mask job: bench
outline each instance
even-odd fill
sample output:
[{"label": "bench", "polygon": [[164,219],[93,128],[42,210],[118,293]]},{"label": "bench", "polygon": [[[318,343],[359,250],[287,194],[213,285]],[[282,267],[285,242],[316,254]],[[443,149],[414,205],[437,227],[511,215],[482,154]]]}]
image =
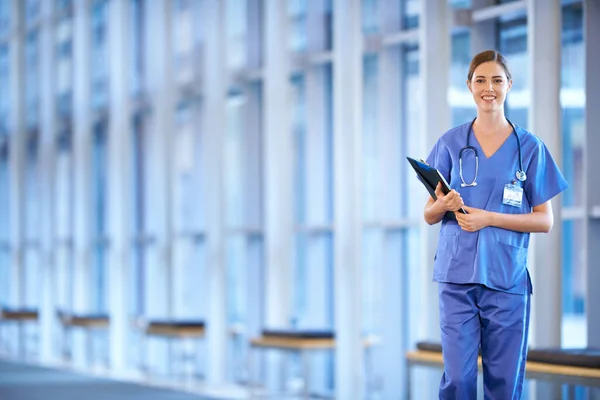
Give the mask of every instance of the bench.
[{"label": "bench", "polygon": [[[253,375],[252,370],[254,363],[252,356],[252,349],[271,349],[299,353],[301,358],[302,366],[302,374],[303,386],[301,396],[306,399],[311,397],[309,384],[310,370],[308,356],[310,352],[322,350],[333,350],[336,346],[335,335],[333,331],[329,330],[265,329],[260,336],[250,340],[250,353],[248,369],[250,393],[250,397],[255,396],[254,390],[256,386],[253,382]],[[380,340],[376,337],[366,337],[363,343],[367,349],[377,344]]]},{"label": "bench", "polygon": [[[86,335],[86,349],[88,360],[91,361],[95,360],[94,343],[94,334],[98,331],[107,330],[109,326],[110,320],[108,314],[90,314],[66,312],[59,310],[57,316],[62,326],[63,332],[62,355],[65,360],[72,360],[72,352],[69,346],[71,341],[67,340],[69,333],[76,328],[84,330]],[[108,360],[105,355],[104,364],[108,367]]]},{"label": "bench", "polygon": [[[21,356],[25,356],[26,348],[24,338],[25,336],[23,330],[25,324],[37,322],[39,318],[38,310],[34,308],[16,308],[2,307],[0,310],[0,322],[4,324],[7,323],[16,323],[18,328],[18,351]],[[2,344],[8,350],[7,342]]]},{"label": "bench", "polygon": [[[193,340],[205,337],[205,324],[204,320],[187,319],[151,319],[139,318],[135,320],[134,326],[141,332],[144,340],[141,347],[140,368],[143,372],[147,373],[149,368],[146,358],[147,353],[146,342],[149,337],[159,337],[164,338],[170,341],[175,339],[186,340]],[[193,350],[184,349],[181,359],[184,365],[184,376],[189,377],[194,376],[194,369],[193,362],[196,358]]]},{"label": "bench", "polygon": [[[571,386],[577,386],[600,387],[600,349],[585,348],[581,349],[530,349],[527,356],[526,373],[527,379],[532,379],[550,381]],[[406,356],[408,364],[443,366],[442,349],[440,343],[426,342],[418,342],[416,350],[407,352]],[[481,370],[481,356],[477,361]]]}]

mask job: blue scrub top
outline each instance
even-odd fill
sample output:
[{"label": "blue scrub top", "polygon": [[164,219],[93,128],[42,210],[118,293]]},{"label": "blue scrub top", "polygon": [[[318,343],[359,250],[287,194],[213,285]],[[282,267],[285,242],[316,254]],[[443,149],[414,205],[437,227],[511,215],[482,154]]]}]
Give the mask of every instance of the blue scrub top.
[{"label": "blue scrub top", "polygon": [[[567,188],[567,183],[547,148],[540,138],[518,126],[516,131],[520,138],[524,169],[527,175],[526,182],[517,182],[524,190],[521,207],[502,204],[505,185],[516,180],[515,173],[519,167],[517,139],[513,133],[490,158],[485,155],[473,132],[469,144],[477,149],[479,160],[479,168],[476,187],[462,187],[459,172],[459,152],[465,145],[471,122],[448,131],[438,140],[427,159],[428,164],[436,168],[444,175],[450,186],[461,194],[465,205],[494,212],[517,214],[529,213],[536,206],[546,202]],[[494,227],[487,227],[475,232],[463,231],[455,220],[443,218],[434,265],[434,281],[459,284],[478,283],[493,289],[509,293],[524,294],[532,289],[528,284],[528,251],[530,234],[512,231]],[[471,183],[475,175],[475,159],[473,151],[464,151],[463,156],[463,176],[466,183]]]}]

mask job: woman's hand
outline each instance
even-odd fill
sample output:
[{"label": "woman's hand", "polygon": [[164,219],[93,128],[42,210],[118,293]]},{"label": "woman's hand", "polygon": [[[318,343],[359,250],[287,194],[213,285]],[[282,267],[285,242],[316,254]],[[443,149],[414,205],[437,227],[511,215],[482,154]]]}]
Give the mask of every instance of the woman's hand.
[{"label": "woman's hand", "polygon": [[491,225],[490,218],[491,214],[487,211],[481,209],[464,206],[463,207],[467,214],[458,213],[458,212],[455,213],[457,221],[460,227],[464,230],[470,232],[475,232],[484,228]]},{"label": "woman's hand", "polygon": [[452,189],[449,193],[445,195],[442,191],[442,187],[441,182],[438,182],[435,192],[437,198],[436,202],[439,202],[444,211],[456,211],[465,205],[460,195],[456,190]]}]

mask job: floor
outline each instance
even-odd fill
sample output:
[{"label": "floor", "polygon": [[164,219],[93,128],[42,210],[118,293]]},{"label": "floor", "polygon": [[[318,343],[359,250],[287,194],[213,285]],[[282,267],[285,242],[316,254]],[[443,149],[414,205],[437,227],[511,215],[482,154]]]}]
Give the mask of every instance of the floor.
[{"label": "floor", "polygon": [[90,400],[135,400],[139,399],[150,400],[214,400],[208,397],[196,394],[128,382],[125,382],[92,376],[87,376],[64,370],[46,368],[4,360],[0,360],[0,399],[5,400],[17,399],[22,400],[79,400],[83,399]]}]

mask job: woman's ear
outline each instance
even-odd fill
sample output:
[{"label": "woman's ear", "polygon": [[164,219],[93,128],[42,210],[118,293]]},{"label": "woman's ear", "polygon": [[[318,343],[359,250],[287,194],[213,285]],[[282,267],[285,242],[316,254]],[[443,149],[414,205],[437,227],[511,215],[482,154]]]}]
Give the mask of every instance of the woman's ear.
[{"label": "woman's ear", "polygon": [[472,93],[471,83],[470,80],[467,80],[466,83],[468,88],[471,93]]},{"label": "woman's ear", "polygon": [[513,81],[512,80],[511,78],[508,82],[508,86],[507,93],[511,90]]}]

